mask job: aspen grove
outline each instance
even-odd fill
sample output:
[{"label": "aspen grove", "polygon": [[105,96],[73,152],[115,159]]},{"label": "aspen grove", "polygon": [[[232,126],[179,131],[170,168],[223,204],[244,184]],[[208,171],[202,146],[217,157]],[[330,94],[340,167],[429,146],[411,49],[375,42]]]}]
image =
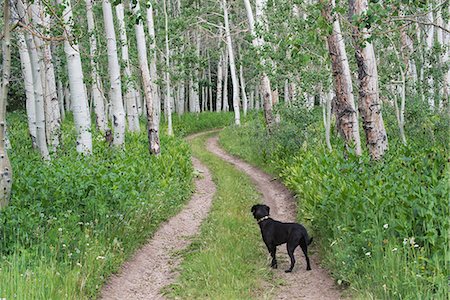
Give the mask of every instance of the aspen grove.
[{"label": "aspen grove", "polygon": [[[178,207],[189,197],[192,174],[188,148],[181,139],[188,133],[216,127],[231,126],[229,136],[253,135],[264,137],[259,150],[249,146],[250,151],[279,163],[276,169],[292,189],[301,194],[294,174],[306,174],[282,155],[296,155],[319,139],[324,141],[328,153],[336,152],[341,159],[364,161],[369,168],[388,164],[400,147],[413,147],[418,139],[415,132],[421,132],[439,145],[432,149],[448,157],[448,137],[440,138],[447,130],[450,113],[450,4],[448,0],[396,0],[380,1],[358,0],[147,0],[0,0],[2,11],[0,22],[1,62],[0,103],[0,228],[11,218],[21,229],[0,230],[0,272],[3,268],[1,257],[29,256],[37,260],[41,249],[30,250],[40,234],[51,232],[55,242],[50,241],[45,246],[55,252],[54,259],[41,264],[61,262],[57,239],[63,240],[64,234],[47,224],[61,224],[55,219],[24,233],[20,224],[25,217],[12,218],[16,209],[32,205],[36,220],[42,216],[71,219],[71,207],[94,205],[90,213],[80,212],[77,222],[84,224],[70,229],[94,236],[96,231],[85,224],[118,217],[126,205],[120,202],[130,195],[131,207],[142,200],[138,193],[154,196],[162,203],[129,212],[127,226],[133,223],[133,215],[144,224],[156,208],[161,209],[155,220],[131,233],[107,221],[104,228],[126,235],[143,234],[124,249],[119,237],[104,238],[110,250],[97,250],[96,258],[111,250],[129,255],[157,225],[170,215],[171,206]],[[80,287],[73,288],[84,298],[95,297],[99,287],[92,281],[104,276],[94,270],[85,294]],[[73,196],[93,202],[72,203],[58,213],[58,199],[68,199]],[[308,122],[319,109],[320,121],[310,135],[299,136],[313,127]],[[283,141],[296,149],[281,155],[271,143],[283,145]],[[39,191],[51,183],[59,187],[51,196]],[[249,133],[248,120],[261,119],[262,125]],[[111,204],[94,204],[95,192],[106,200],[113,199]],[[40,200],[22,196],[25,190],[30,195],[36,192]],[[295,129],[291,136],[287,133],[289,121]],[[108,275],[118,265],[107,265]],[[73,190],[66,191],[64,185],[75,177],[69,184]],[[78,167],[68,165],[76,160],[81,163]],[[55,290],[54,298],[65,298]],[[202,116],[209,121],[203,128]],[[58,172],[59,180],[49,178]],[[110,214],[109,205],[118,210]],[[193,127],[181,127],[182,121]],[[115,165],[118,173],[109,172]],[[0,281],[0,298],[4,297]],[[101,182],[106,190],[98,190]],[[116,199],[116,191],[124,197]],[[99,176],[100,182],[90,181]]]}]

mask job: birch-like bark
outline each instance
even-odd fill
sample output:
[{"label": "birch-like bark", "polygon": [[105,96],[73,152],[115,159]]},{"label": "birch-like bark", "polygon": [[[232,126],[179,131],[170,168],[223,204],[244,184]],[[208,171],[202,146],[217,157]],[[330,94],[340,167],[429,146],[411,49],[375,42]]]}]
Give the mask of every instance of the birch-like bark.
[{"label": "birch-like bark", "polygon": [[[426,48],[425,61],[425,70],[428,74],[427,79],[427,94],[428,102],[430,109],[434,110],[435,106],[434,80],[432,61],[432,57],[435,33],[434,29],[434,25],[426,25],[425,35],[426,34],[425,40],[426,44],[425,43]],[[430,24],[434,23],[433,8],[432,1],[430,1],[428,9],[429,11],[427,15],[427,20]]]},{"label": "birch-like bark", "polygon": [[209,111],[212,112],[213,110],[213,98],[212,81],[212,77],[211,60],[208,52],[208,93],[209,107]]},{"label": "birch-like bark", "polygon": [[[57,95],[55,75],[51,51],[50,44],[34,34],[33,37],[39,60],[41,71],[41,79],[43,88],[45,113],[46,129],[47,143],[51,146],[52,152],[56,152],[59,145],[61,120]],[[31,6],[31,12],[33,24],[35,28],[41,28],[44,34],[50,33],[50,18],[44,11],[43,7],[40,1],[36,1]]]},{"label": "birch-like bark", "polygon": [[[154,94],[152,90],[152,79],[150,73],[147,54],[147,51],[144,27],[140,18],[138,18],[135,24],[135,29],[137,45],[139,66],[141,74],[141,80],[145,102],[145,106],[147,115],[147,132],[149,144],[149,151],[151,155],[157,155],[160,153],[159,128],[155,126],[155,113],[153,99]],[[140,17],[140,9],[139,2],[134,4],[133,11],[135,17]]]},{"label": "birch-like bark", "polygon": [[102,3],[103,15],[105,32],[105,36],[107,40],[108,70],[110,81],[110,98],[112,119],[114,134],[113,145],[118,146],[123,146],[125,142],[125,113],[123,105],[120,67],[117,53],[116,36],[114,26],[112,8],[111,4],[109,0],[103,0]]},{"label": "birch-like bark", "polygon": [[94,112],[96,117],[96,125],[100,132],[105,134],[108,128],[107,120],[106,115],[104,103],[104,98],[101,79],[98,72],[98,66],[96,61],[97,55],[97,44],[95,28],[95,24],[93,12],[93,0],[86,0],[86,6],[87,20],[88,30],[90,49],[90,61],[92,82],[91,91],[92,99],[94,108]]},{"label": "birch-like bark", "polygon": [[18,29],[17,34],[17,40],[21,65],[22,72],[24,80],[24,84],[26,99],[26,108],[28,124],[29,133],[32,143],[33,148],[37,148],[36,117],[36,110],[35,105],[34,90],[32,69],[30,57],[26,43],[24,31]]},{"label": "birch-like bark", "polygon": [[252,42],[253,46],[257,49],[260,59],[260,63],[263,69],[261,76],[261,81],[260,86],[264,101],[264,114],[267,127],[270,133],[272,129],[274,122],[273,114],[272,109],[273,103],[271,85],[270,80],[265,71],[266,66],[266,62],[262,55],[259,53],[264,45],[264,39],[256,35],[255,26],[262,29],[263,32],[265,28],[264,23],[264,10],[266,6],[266,0],[256,0],[256,23],[253,16],[253,12],[249,0],[244,0],[249,26],[250,31],[253,38]]},{"label": "birch-like bark", "polygon": [[169,71],[170,67],[170,56],[169,41],[168,22],[168,18],[166,0],[163,0],[163,4],[165,20],[165,39],[166,61],[166,73],[165,71],[166,87],[165,107],[168,123],[168,135],[171,136],[173,135],[172,120],[172,112],[171,105],[172,97],[171,92],[170,73]]},{"label": "birch-like bark", "polygon": [[[366,141],[371,158],[375,160],[381,159],[388,147],[388,141],[386,131],[384,125],[381,108],[381,102],[379,96],[377,67],[373,44],[367,40],[371,36],[367,28],[360,29],[355,24],[353,35],[356,50],[355,54],[358,67],[359,89],[359,111],[363,121],[363,126],[366,137]],[[358,16],[366,13],[368,9],[368,0],[355,0],[353,8],[354,14]]]},{"label": "birch-like bark", "polygon": [[152,87],[154,111],[154,116],[153,121],[156,123],[152,126],[157,130],[158,142],[159,144],[159,131],[160,123],[161,101],[158,92],[157,80],[158,80],[157,70],[156,63],[157,59],[156,58],[156,39],[153,14],[153,9],[152,5],[149,0],[147,3],[147,11],[146,9],[147,20],[150,42],[149,48],[150,50],[150,71],[151,81],[150,83]]},{"label": "birch-like bark", "polygon": [[239,86],[236,69],[234,53],[231,36],[229,20],[227,2],[226,0],[222,0],[222,3],[224,15],[224,21],[225,31],[227,43],[229,58],[230,69],[233,87],[233,105],[235,120],[235,125],[240,125],[240,119],[239,96]]},{"label": "birch-like bark", "polygon": [[[217,71],[217,79],[216,100],[216,112],[221,112],[222,110],[222,98],[223,94],[222,90],[223,84],[223,52],[224,51],[220,50],[220,54],[218,62]],[[219,24],[220,31],[219,32],[219,49],[221,46],[221,42],[223,33],[222,24]]]},{"label": "birch-like bark", "polygon": [[356,154],[360,156],[362,152],[360,139],[357,115],[355,107],[352,83],[351,74],[343,37],[341,31],[339,20],[336,14],[332,15],[335,5],[335,0],[322,0],[323,5],[322,14],[328,23],[332,25],[332,30],[330,34],[327,38],[327,44],[332,66],[334,87],[336,92],[334,107],[335,107],[337,128],[344,140],[347,148],[350,144],[354,144]]},{"label": "birch-like bark", "polygon": [[[43,159],[48,160],[50,159],[49,153],[47,145],[45,125],[44,99],[41,73],[42,71],[37,52],[36,46],[31,35],[25,32],[26,43],[29,54],[32,73],[34,96],[35,123],[36,129],[36,144]],[[19,0],[17,3],[18,14],[20,19],[24,20],[25,24],[29,25],[29,15],[26,10],[27,4]]]},{"label": "birch-like bark", "polygon": [[181,80],[178,86],[178,97],[177,114],[180,116],[184,114],[185,98],[185,81],[183,80]]},{"label": "birch-like bark", "polygon": [[11,66],[11,46],[10,23],[10,12],[11,14],[10,0],[5,0],[3,6],[3,35],[2,52],[3,56],[2,69],[2,76],[0,100],[0,209],[7,206],[10,198],[11,193],[13,176],[11,164],[7,153],[5,141],[6,139],[6,108],[9,85]]},{"label": "birch-like bark", "polygon": [[242,58],[241,56],[240,73],[240,82],[242,97],[242,101],[243,113],[245,117],[247,114],[248,104],[248,100],[246,92],[246,87],[244,77],[243,67],[242,62]]},{"label": "birch-like bark", "polygon": [[255,91],[253,90],[251,90],[249,100],[249,109],[251,110],[255,109],[255,100],[254,102],[255,95]]},{"label": "birch-like bark", "polygon": [[222,106],[222,111],[228,112],[229,111],[228,92],[228,71],[229,67],[228,62],[229,58],[228,53],[228,49],[226,49],[225,52],[224,56],[223,71],[223,87]]},{"label": "birch-like bark", "polygon": [[73,113],[75,126],[77,131],[77,144],[76,148],[79,153],[88,154],[92,154],[92,141],[90,117],[87,96],[84,87],[84,81],[79,47],[75,40],[72,40],[73,18],[71,4],[70,0],[58,0],[58,3],[64,7],[63,15],[64,25],[64,33],[65,37],[64,46],[67,62],[69,82],[71,98],[71,108]]},{"label": "birch-like bark", "polygon": [[[446,66],[449,61],[449,50],[450,52],[449,43],[449,39],[450,33],[444,31],[442,28],[446,28],[446,27],[450,29],[450,27],[445,25],[442,15],[441,11],[444,3],[441,1],[440,7],[436,12],[436,23],[441,27],[437,29],[437,40],[439,44],[441,51],[439,58],[440,64],[442,66]],[[448,103],[449,99],[450,75],[450,70],[443,74],[443,81],[442,86],[440,89],[440,95],[439,108],[441,111],[443,108],[445,103],[449,104]],[[448,6],[449,11],[450,10],[450,6]],[[449,21],[449,25],[450,25],[450,19]]]},{"label": "birch-like bark", "polygon": [[136,89],[134,83],[132,79],[132,75],[130,65],[127,36],[124,15],[124,7],[122,3],[118,3],[115,8],[116,10],[117,21],[119,29],[119,34],[121,45],[121,57],[124,67],[125,89],[124,101],[126,109],[126,114],[128,125],[128,130],[131,132],[140,132],[139,123],[139,119],[137,106],[136,99]]}]

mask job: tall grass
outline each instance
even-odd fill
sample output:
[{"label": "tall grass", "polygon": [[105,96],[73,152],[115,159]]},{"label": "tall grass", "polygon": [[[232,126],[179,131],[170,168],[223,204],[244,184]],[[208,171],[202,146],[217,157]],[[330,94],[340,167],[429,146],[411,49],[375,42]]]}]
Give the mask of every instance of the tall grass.
[{"label": "tall grass", "polygon": [[[10,205],[0,212],[0,298],[13,299],[82,299],[95,298],[98,291],[107,278],[143,243],[152,235],[162,221],[179,211],[192,192],[192,169],[189,146],[180,138],[161,135],[161,157],[152,157],[148,155],[146,133],[127,134],[124,150],[110,148],[97,131],[93,130],[94,154],[85,158],[75,152],[75,134],[71,117],[63,124],[62,146],[49,163],[42,161],[37,151],[33,150],[28,135],[25,114],[8,114],[9,136],[12,148],[9,152],[14,174],[13,192]],[[179,123],[178,127],[185,135],[198,128],[206,128],[212,122],[207,118],[186,116],[186,129]],[[217,122],[227,123],[228,116],[224,114],[216,114]]]},{"label": "tall grass", "polygon": [[361,158],[349,153],[348,159],[344,159],[342,143],[338,137],[333,136],[334,151],[329,152],[324,145],[324,132],[320,118],[320,111],[307,112],[297,108],[281,111],[282,122],[272,136],[268,136],[260,122],[260,117],[240,128],[226,129],[221,134],[221,144],[231,152],[277,173],[289,188],[296,192],[299,200],[299,220],[310,224],[320,245],[323,261],[331,270],[338,283],[349,285],[357,298],[384,299],[448,299],[448,248],[449,216],[448,197],[449,193],[448,138],[448,116],[429,115],[418,107],[410,107],[407,117],[408,146],[403,146],[397,137],[397,129],[394,117],[389,110],[385,111],[390,147],[382,162],[371,162],[366,152]]}]

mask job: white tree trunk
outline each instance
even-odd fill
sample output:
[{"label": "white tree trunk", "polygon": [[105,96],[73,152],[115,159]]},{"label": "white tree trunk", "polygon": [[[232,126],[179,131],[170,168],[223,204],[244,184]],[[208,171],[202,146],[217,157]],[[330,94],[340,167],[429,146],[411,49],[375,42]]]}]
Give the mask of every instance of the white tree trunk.
[{"label": "white tree trunk", "polygon": [[[49,42],[45,42],[39,37],[34,35],[34,41],[36,46],[41,69],[41,79],[43,88],[46,126],[46,132],[48,144],[51,144],[52,152],[56,152],[59,145],[61,120],[57,95],[56,86],[55,75],[50,46]],[[31,6],[32,17],[34,27],[43,27],[45,32],[50,30],[50,17],[45,13],[40,1],[36,1]]]},{"label": "white tree trunk", "polygon": [[[216,112],[221,112],[222,110],[222,98],[223,94],[222,90],[223,84],[223,52],[221,49],[218,62],[217,71],[217,79],[216,98]],[[222,35],[223,34],[220,34],[220,40]],[[219,45],[220,47],[220,42]]]},{"label": "white tree trunk", "polygon": [[117,53],[116,36],[114,26],[111,3],[107,0],[103,0],[102,3],[103,15],[105,31],[105,36],[107,40],[108,66],[108,71],[110,79],[110,98],[112,119],[114,134],[113,145],[118,146],[123,146],[125,142],[125,113],[123,105],[120,67]]},{"label": "white tree trunk", "polygon": [[239,81],[237,75],[234,53],[232,42],[230,29],[228,17],[228,12],[226,0],[223,0],[225,27],[227,42],[229,56],[229,60],[230,70],[233,88],[233,107],[235,119],[235,125],[240,125],[240,108],[239,101],[240,103],[239,94]]},{"label": "white tree trunk", "polygon": [[140,132],[139,123],[139,119],[137,106],[136,99],[136,91],[134,83],[132,79],[132,75],[130,65],[128,50],[128,42],[127,38],[125,22],[124,17],[124,7],[122,3],[118,3],[115,8],[119,29],[119,33],[121,45],[121,58],[124,65],[124,76],[125,80],[126,90],[124,97],[124,101],[126,109],[126,113],[128,124],[128,130],[131,132]]},{"label": "white tree trunk", "polygon": [[9,0],[5,0],[3,6],[3,30],[2,53],[3,58],[2,69],[2,76],[0,100],[0,209],[7,206],[10,198],[12,186],[12,181],[13,177],[11,164],[7,152],[5,143],[6,137],[6,107],[9,84],[11,65],[11,47],[10,24],[10,4]]},{"label": "white tree trunk", "polygon": [[183,79],[179,84],[178,87],[178,99],[177,112],[180,116],[184,114],[185,98],[185,84]]},{"label": "white tree trunk", "polygon": [[[434,29],[434,25],[426,25],[426,47],[425,64],[425,68],[428,73],[427,80],[427,91],[428,103],[432,111],[435,107],[435,102],[434,83],[434,79],[432,74],[433,68],[431,61],[432,61],[432,56],[434,41],[434,36],[435,34]],[[429,11],[427,15],[427,22],[432,23],[434,22],[433,9],[432,2],[429,2]]]},{"label": "white tree trunk", "polygon": [[242,101],[243,113],[245,117],[247,114],[248,105],[248,101],[246,92],[246,88],[245,84],[243,68],[242,62],[242,58],[241,56],[240,73],[240,82],[242,97]]},{"label": "white tree trunk", "polygon": [[[439,59],[441,66],[447,66],[449,59],[449,50],[450,52],[449,43],[449,39],[450,33],[444,31],[442,28],[446,28],[446,23],[445,25],[443,20],[441,11],[443,6],[443,1],[441,5],[436,12],[436,22],[441,28],[438,28],[437,29],[437,40],[441,49],[441,53]],[[440,87],[440,96],[439,109],[442,110],[446,101],[448,104],[449,97],[449,93],[450,79],[449,75],[450,70],[448,70],[445,74],[444,72],[442,87]],[[450,5],[448,9],[450,10]],[[449,21],[450,25],[450,19]]]},{"label": "white tree trunk", "polygon": [[[46,138],[44,103],[44,99],[41,73],[42,73],[41,65],[39,64],[39,60],[35,43],[34,44],[33,37],[29,34],[25,34],[26,42],[29,53],[32,74],[34,93],[34,102],[36,134],[36,143],[41,155],[43,159],[48,160],[50,159]],[[20,18],[24,20],[27,25],[29,22],[26,10],[26,4],[19,0],[17,7]]]},{"label": "white tree trunk", "polygon": [[64,48],[67,60],[68,73],[71,99],[71,108],[73,113],[75,126],[77,131],[77,152],[85,154],[92,154],[92,141],[90,117],[87,96],[84,87],[84,81],[80,53],[78,44],[74,41],[68,41],[72,39],[73,18],[70,0],[58,0],[58,3],[62,4],[64,8],[63,16],[64,18],[64,33],[65,35]]},{"label": "white tree trunk", "polygon": [[168,135],[171,136],[173,135],[172,120],[172,110],[171,106],[172,98],[171,91],[170,74],[169,70],[170,66],[170,56],[169,41],[168,22],[168,18],[166,0],[163,0],[164,13],[165,17],[165,33],[166,67],[166,72],[165,76],[166,82],[166,88],[165,107],[168,123]]},{"label": "white tree trunk", "polygon": [[98,67],[96,62],[97,52],[97,44],[95,28],[95,24],[93,12],[93,0],[86,0],[86,7],[87,19],[88,31],[90,47],[90,60],[92,83],[91,88],[91,92],[96,120],[96,125],[99,130],[104,134],[108,128],[105,108],[104,103],[104,98],[101,79],[98,72]]},{"label": "white tree trunk", "polygon": [[160,121],[161,101],[158,92],[158,87],[156,83],[158,79],[156,63],[157,59],[156,58],[156,39],[153,14],[153,9],[152,5],[149,0],[147,3],[147,12],[146,10],[148,28],[150,40],[150,47],[149,45],[150,53],[150,71],[152,91],[153,95],[154,115],[153,121],[156,123],[152,126],[157,130],[158,139],[159,143],[159,131]]},{"label": "white tree trunk", "polygon": [[[356,60],[358,65],[359,81],[359,104],[358,108],[363,121],[363,127],[365,131],[367,145],[371,158],[375,160],[381,159],[387,150],[388,146],[388,141],[383,119],[382,114],[381,102],[379,96],[378,79],[377,66],[373,44],[366,40],[370,37],[370,33],[367,28],[360,29],[354,25],[354,34],[356,53],[355,51]],[[355,15],[359,16],[366,13],[368,9],[368,0],[355,0],[354,5],[354,11]]]},{"label": "white tree trunk", "polygon": [[[147,55],[147,51],[144,27],[140,19],[135,25],[136,38],[138,54],[139,66],[141,74],[141,80],[147,116],[147,131],[149,143],[149,150],[150,154],[157,155],[160,153],[160,145],[158,127],[155,127],[155,113],[153,101],[154,92],[152,90],[152,79],[150,73]],[[134,16],[140,16],[140,11],[139,2],[137,2],[133,9]]]},{"label": "white tree trunk", "polygon": [[29,132],[31,139],[33,148],[37,147],[36,141],[37,137],[36,128],[36,111],[34,94],[34,90],[32,69],[30,57],[26,43],[24,32],[20,29],[17,34],[19,53],[21,64],[22,72],[24,80],[24,84],[26,97],[26,109],[28,122],[28,126]]},{"label": "white tree trunk", "polygon": [[335,110],[336,112],[336,125],[339,132],[343,138],[347,147],[352,143],[354,143],[356,155],[361,155],[362,153],[357,115],[355,106],[351,74],[343,37],[341,31],[339,20],[337,15],[333,15],[335,4],[334,0],[322,1],[324,5],[322,10],[322,14],[327,21],[332,25],[332,32],[327,38],[328,49],[331,60],[334,87],[336,92]]},{"label": "white tree trunk", "polygon": [[[264,39],[256,36],[255,26],[262,29],[263,33],[265,31],[264,10],[266,6],[266,0],[256,0],[256,24],[253,14],[251,6],[249,0],[244,0],[249,26],[250,31],[253,38],[252,43],[255,48],[259,51],[265,45]],[[260,86],[264,101],[264,114],[267,126],[270,132],[274,122],[272,108],[273,104],[272,93],[270,80],[265,71],[261,75],[261,81]],[[263,68],[267,68],[266,62],[262,55],[258,54],[260,58],[260,63]]]},{"label": "white tree trunk", "polygon": [[228,49],[226,49],[225,52],[224,56],[223,71],[223,87],[222,106],[222,111],[228,112],[229,110],[228,97],[228,71],[229,67],[228,62],[229,58],[228,53]]}]

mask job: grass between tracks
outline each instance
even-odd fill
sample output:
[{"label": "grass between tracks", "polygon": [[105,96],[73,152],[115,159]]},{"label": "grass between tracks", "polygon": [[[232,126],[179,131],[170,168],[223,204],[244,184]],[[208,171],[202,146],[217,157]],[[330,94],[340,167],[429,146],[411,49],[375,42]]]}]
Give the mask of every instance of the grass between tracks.
[{"label": "grass between tracks", "polygon": [[194,240],[190,247],[182,253],[184,260],[180,268],[180,276],[176,283],[170,286],[166,291],[167,296],[179,299],[247,299],[256,298],[264,283],[271,276],[266,264],[264,249],[261,245],[259,230],[250,213],[251,206],[260,201],[260,197],[247,176],[205,149],[205,141],[211,134],[200,137],[192,141],[192,149],[194,156],[198,157],[212,172],[214,182],[217,186],[217,191],[214,196],[212,209],[206,221],[202,224],[201,232]]}]

